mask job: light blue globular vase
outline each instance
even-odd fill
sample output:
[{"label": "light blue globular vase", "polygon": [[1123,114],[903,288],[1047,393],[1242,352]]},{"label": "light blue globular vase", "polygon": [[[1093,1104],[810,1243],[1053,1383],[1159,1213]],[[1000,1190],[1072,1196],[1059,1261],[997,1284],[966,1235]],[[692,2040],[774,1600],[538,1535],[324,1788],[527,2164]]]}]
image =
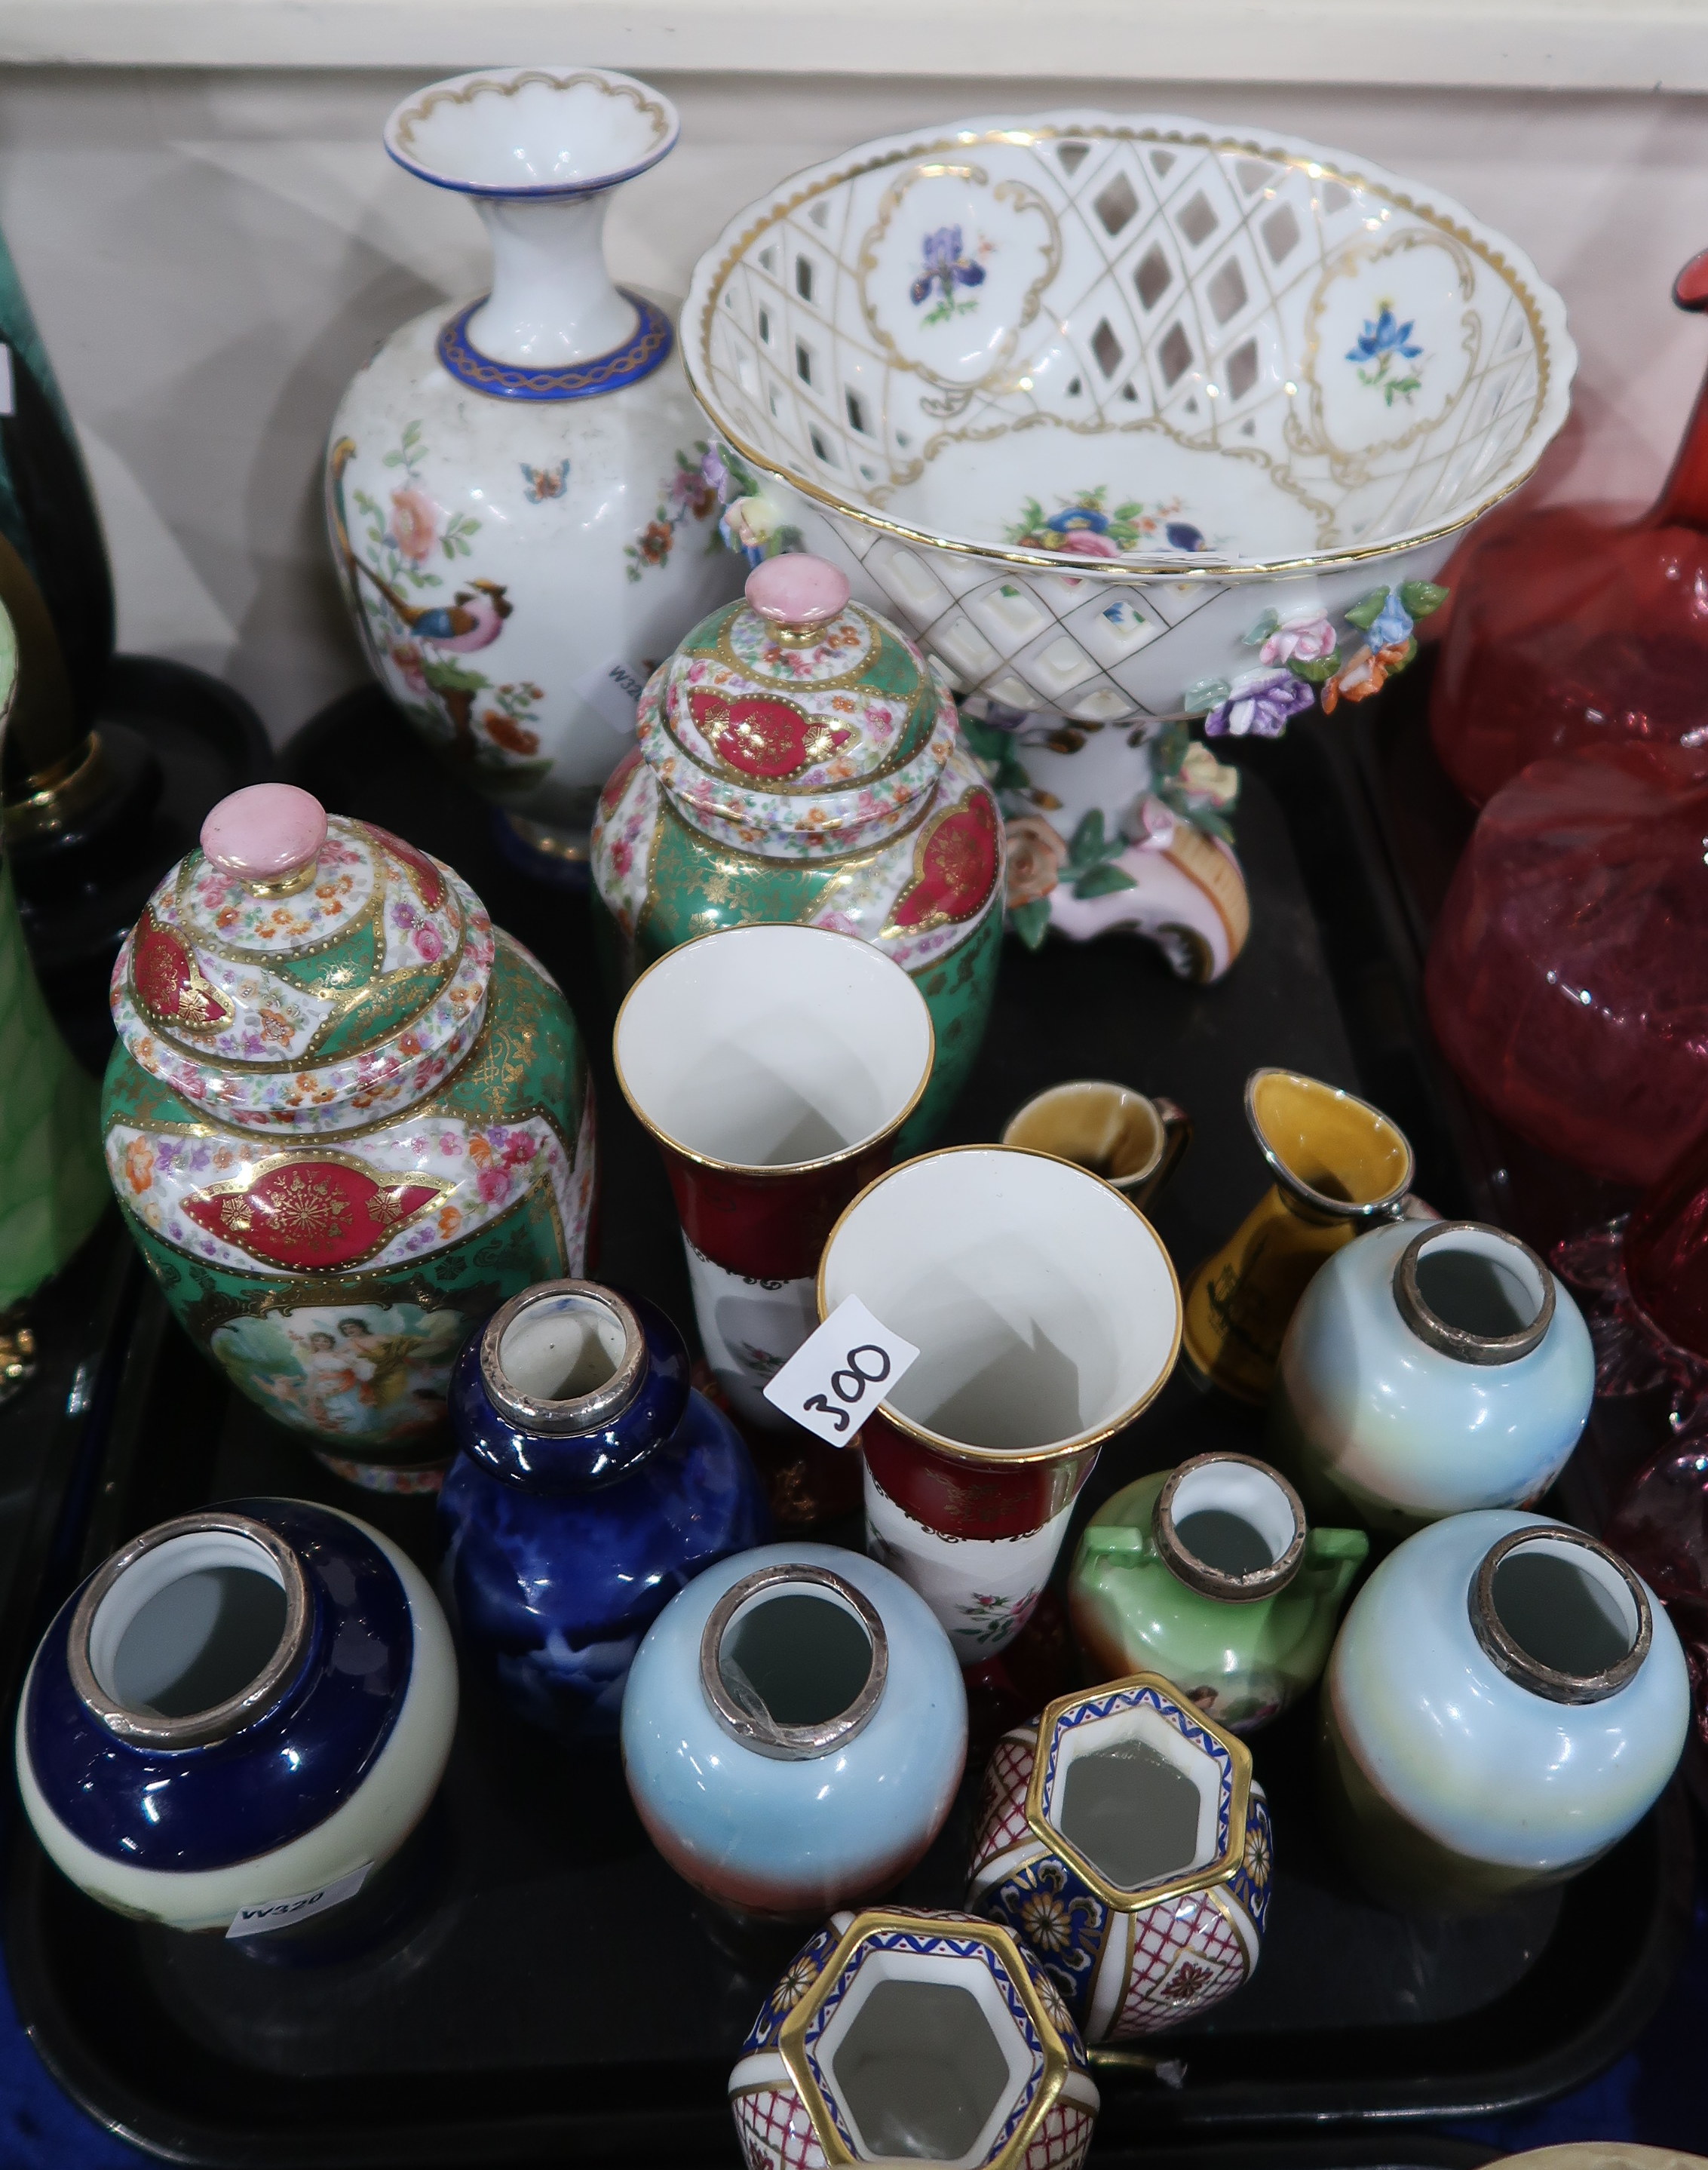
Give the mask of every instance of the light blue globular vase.
[{"label": "light blue globular vase", "polygon": [[1587,1327],[1572,1298],[1529,1245],[1486,1223],[1404,1221],[1374,1229],[1326,1260],[1300,1301],[1284,1340],[1270,1405],[1268,1458],[1294,1480],[1315,1521],[1354,1520],[1375,1532],[1402,1536],[1443,1516],[1476,1510],[1535,1505],[1560,1473],[1583,1431],[1594,1392],[1594,1354]]},{"label": "light blue globular vase", "polygon": [[865,1556],[835,1547],[786,1542],[757,1548],[708,1568],[673,1599],[649,1631],[631,1669],[622,1713],[622,1750],[630,1793],[654,1844],[683,1878],[729,1912],[751,1920],[820,1920],[841,1905],[886,1894],[926,1852],[946,1820],[963,1772],[968,1740],[966,1696],[953,1644],[924,1600],[898,1576]]},{"label": "light blue globular vase", "polygon": [[1331,1824],[1359,1879],[1380,1897],[1408,1911],[1476,1911],[1525,1888],[1562,1881],[1584,1868],[1635,1827],[1668,1782],[1685,1742],[1690,1715],[1689,1672],[1675,1630],[1651,1591],[1615,1553],[1578,1531],[1523,1512],[1487,1510],[1446,1518],[1406,1541],[1379,1567],[1350,1606],[1325,1675],[1321,1777]]}]

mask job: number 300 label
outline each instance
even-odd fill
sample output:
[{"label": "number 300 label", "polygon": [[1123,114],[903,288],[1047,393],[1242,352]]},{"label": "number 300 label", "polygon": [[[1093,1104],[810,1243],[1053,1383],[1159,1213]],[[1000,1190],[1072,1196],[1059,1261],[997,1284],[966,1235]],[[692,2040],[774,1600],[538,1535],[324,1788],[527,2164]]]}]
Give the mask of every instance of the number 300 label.
[{"label": "number 300 label", "polygon": [[782,1412],[832,1445],[848,1445],[873,1408],[889,1394],[921,1351],[880,1323],[857,1296],[850,1296],[822,1323],[764,1387],[765,1398]]}]

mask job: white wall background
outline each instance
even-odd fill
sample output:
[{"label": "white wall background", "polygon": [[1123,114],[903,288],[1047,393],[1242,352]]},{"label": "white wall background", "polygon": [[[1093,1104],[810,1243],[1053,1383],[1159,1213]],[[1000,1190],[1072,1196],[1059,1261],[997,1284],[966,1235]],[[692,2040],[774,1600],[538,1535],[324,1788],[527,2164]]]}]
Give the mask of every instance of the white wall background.
[{"label": "white wall background", "polygon": [[[485,256],[476,216],[462,201],[407,178],[382,152],[379,128],[393,103],[436,71],[13,67],[0,69],[0,218],[83,437],[115,558],[123,645],[179,657],[224,676],[254,702],[279,740],[364,673],[331,579],[320,522],[318,470],[328,424],[344,383],[387,331],[439,297],[479,288]],[[649,71],[682,109],[681,147],[665,164],[621,194],[608,230],[612,266],[628,281],[680,296],[696,256],[732,214],[787,173],[873,135],[935,119],[1073,104],[1168,111],[1305,136],[1443,190],[1517,240],[1565,296],[1583,358],[1573,423],[1543,480],[1553,493],[1641,499],[1656,486],[1708,361],[1708,323],[1673,311],[1668,288],[1679,265],[1708,242],[1708,99],[1691,95],[1148,83],[1134,78],[994,84],[925,77],[723,75]],[[1372,67],[1381,63],[1382,10],[1358,19]]]}]

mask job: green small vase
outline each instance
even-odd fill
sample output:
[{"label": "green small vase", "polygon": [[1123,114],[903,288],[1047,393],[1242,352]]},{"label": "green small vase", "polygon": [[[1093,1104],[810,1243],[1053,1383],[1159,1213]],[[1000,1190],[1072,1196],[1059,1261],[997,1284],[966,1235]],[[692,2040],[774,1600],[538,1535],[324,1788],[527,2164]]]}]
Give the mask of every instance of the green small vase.
[{"label": "green small vase", "polygon": [[1104,1504],[1085,1529],[1070,1575],[1070,1603],[1074,1632],[1097,1679],[1114,1679],[1138,1671],[1161,1672],[1204,1712],[1236,1732],[1250,1732],[1273,1720],[1316,1683],[1326,1660],[1342,1607],[1369,1547],[1363,1531],[1309,1527],[1296,1493],[1277,1472],[1248,1456],[1214,1452],[1135,1481]]},{"label": "green small vase", "polygon": [[[8,864],[0,863],[0,1045],[5,1056],[5,1080],[0,1093],[0,1313],[31,1294],[67,1260],[94,1226],[109,1194],[100,1157],[96,1088],[67,1050],[46,1008],[25,943]],[[18,682],[17,644],[10,619],[0,610],[0,732],[10,716]]]},{"label": "green small vase", "polygon": [[965,1081],[980,1045],[994,990],[1004,922],[1004,828],[994,798],[960,735],[956,705],[915,645],[885,619],[848,601],[848,583],[830,564],[796,553],[766,562],[750,578],[747,597],[699,623],[649,681],[638,706],[638,745],[607,780],[593,834],[594,918],[601,963],[615,998],[665,952],[702,934],[765,922],[831,927],[870,942],[912,976],[931,1014],[936,1056],[930,1086],[898,1143],[904,1159],[930,1141]]}]

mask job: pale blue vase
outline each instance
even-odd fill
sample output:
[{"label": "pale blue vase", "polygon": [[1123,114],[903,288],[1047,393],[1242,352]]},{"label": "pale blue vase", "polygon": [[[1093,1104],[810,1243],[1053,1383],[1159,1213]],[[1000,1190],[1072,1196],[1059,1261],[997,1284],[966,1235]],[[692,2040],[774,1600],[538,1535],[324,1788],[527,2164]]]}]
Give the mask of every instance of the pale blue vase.
[{"label": "pale blue vase", "polygon": [[665,1858],[691,1884],[737,1915],[772,1920],[822,1918],[838,1906],[886,1894],[927,1849],[948,1815],[965,1761],[966,1696],[952,1644],[925,1601],[898,1576],[860,1553],[804,1543],[763,1546],[710,1567],[674,1598],[649,1629],[630,1670],[620,1728],[626,1776],[643,1823]]},{"label": "pale blue vase", "polygon": [[1526,1888],[1575,1875],[1633,1829],[1668,1782],[1685,1742],[1690,1718],[1689,1678],[1678,1636],[1654,1595],[1615,1553],[1579,1531],[1519,1511],[1484,1511],[1449,1517],[1407,1539],[1377,1569],[1350,1607],[1326,1670],[1323,1702],[1324,1802],[1349,1863],[1377,1895],[1411,1910],[1474,1911]]},{"label": "pale blue vase", "polygon": [[1594,1390],[1594,1355],[1588,1330],[1573,1299],[1532,1249],[1508,1233],[1483,1223],[1401,1221],[1363,1235],[1327,1259],[1310,1283],[1292,1318],[1282,1348],[1270,1408],[1269,1457],[1295,1481],[1315,1521],[1354,1519],[1373,1531],[1402,1536],[1448,1514],[1537,1503],[1563,1468],[1586,1423]]}]

